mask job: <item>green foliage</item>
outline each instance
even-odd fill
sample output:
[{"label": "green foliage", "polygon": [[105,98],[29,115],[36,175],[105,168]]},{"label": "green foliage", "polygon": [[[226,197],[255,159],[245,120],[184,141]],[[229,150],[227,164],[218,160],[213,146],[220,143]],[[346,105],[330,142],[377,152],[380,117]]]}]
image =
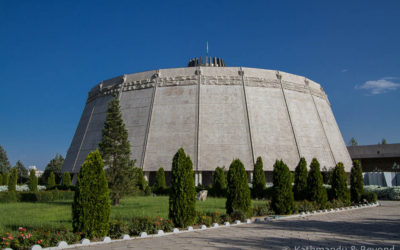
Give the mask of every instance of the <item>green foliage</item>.
[{"label": "green foliage", "polygon": [[48,178],[47,183],[47,188],[50,189],[55,187],[56,186],[55,175],[53,172],[51,172]]},{"label": "green foliage", "polygon": [[317,159],[313,157],[311,164],[310,163],[310,168],[307,180],[308,194],[308,199],[311,201],[315,201],[317,205],[318,205],[320,209],[324,209],[326,207],[327,197],[327,193],[325,188],[323,185],[323,180],[322,175],[320,169],[320,165]]},{"label": "green foliage", "polygon": [[[11,170],[11,165],[8,159],[6,151],[4,150],[2,146],[0,146],[0,173],[3,174],[6,172],[10,172]],[[8,185],[6,184],[5,184],[3,185]]]},{"label": "green foliage", "polygon": [[292,178],[289,169],[285,163],[281,160],[277,160],[274,165],[273,176],[273,193],[271,202],[271,205],[276,214],[291,214],[294,210],[294,200],[292,188]]},{"label": "green foliage", "polygon": [[307,198],[307,178],[308,176],[307,165],[306,161],[304,157],[302,157],[299,162],[295,170],[294,182],[293,191],[295,200],[299,201],[304,200]]},{"label": "green foliage", "polygon": [[61,169],[64,163],[64,159],[62,155],[56,154],[56,156],[52,159],[50,161],[46,166],[44,172],[40,177],[39,179],[39,183],[43,185],[48,184],[47,182],[51,172],[55,175],[55,183],[60,183],[61,179]]},{"label": "green foliage", "polygon": [[3,183],[2,181],[3,185],[8,185],[9,181],[9,173],[7,170],[5,173],[4,171],[3,178]]},{"label": "green foliage", "polygon": [[140,190],[144,192],[148,184],[144,176],[143,172],[141,168],[137,167],[138,168],[134,168],[134,172],[136,187]]},{"label": "green foliage", "polygon": [[18,160],[15,166],[18,170],[18,176],[17,183],[23,184],[27,182],[29,178],[29,174],[28,171],[22,163]]},{"label": "green foliage", "polygon": [[345,172],[343,163],[339,162],[340,163],[337,163],[335,168],[333,172],[331,184],[332,188],[331,189],[333,199],[336,199],[341,201],[346,205],[350,205],[350,193],[348,188],[347,187],[347,181],[346,174]]},{"label": "green foliage", "polygon": [[264,197],[265,187],[266,189],[266,183],[265,174],[263,170],[263,165],[262,158],[260,157],[258,157],[255,166],[254,164],[253,179],[253,187],[252,185],[253,196],[254,198],[258,198],[260,199]]},{"label": "green foliage", "polygon": [[368,203],[375,203],[377,201],[378,197],[376,193],[372,191],[367,191],[363,193],[361,197],[361,201],[365,199]]},{"label": "green foliage", "polygon": [[9,193],[11,191],[16,191],[16,188],[18,176],[18,169],[14,167],[15,168],[12,168],[11,174],[9,180],[8,185],[8,189]]},{"label": "green foliage", "polygon": [[68,171],[64,172],[64,173],[62,177],[62,185],[66,187],[69,187],[71,184],[71,177]]},{"label": "green foliage", "polygon": [[212,189],[213,189],[214,196],[219,197],[225,197],[226,193],[226,179],[225,172],[223,168],[217,167],[215,170],[213,178],[213,185]]},{"label": "green foliage", "polygon": [[181,227],[185,227],[194,223],[196,218],[196,214],[195,210],[196,200],[195,198],[196,194],[194,182],[194,175],[191,158],[185,154],[183,148],[180,148],[175,155],[173,159],[172,165],[171,178],[171,189],[169,197],[169,218],[171,219],[175,226]]},{"label": "green foliage", "polygon": [[364,192],[364,185],[363,180],[362,169],[359,161],[358,160],[354,160],[352,170],[351,168],[350,183],[351,187],[350,188],[351,197],[351,201],[357,203],[361,201],[361,197]]},{"label": "green foliage", "polygon": [[165,172],[163,168],[161,167],[156,173],[156,178],[155,183],[153,188],[154,190],[154,192],[162,192],[166,189]]},{"label": "green foliage", "polygon": [[3,184],[3,176],[0,172],[0,186],[4,185]]},{"label": "green foliage", "polygon": [[38,178],[36,176],[35,171],[36,170],[32,169],[30,171],[29,183],[29,187],[30,191],[34,192],[38,191],[37,184],[38,186]]},{"label": "green foliage", "polygon": [[108,103],[106,119],[102,133],[102,140],[99,144],[99,148],[104,162],[107,167],[106,174],[110,191],[110,195],[114,205],[118,205],[121,198],[126,195],[134,191],[135,187],[134,180],[134,169],[135,161],[130,161],[130,144],[128,140],[128,133],[125,127],[120,109],[119,99],[115,98]]},{"label": "green foliage", "polygon": [[109,197],[109,191],[105,174],[103,168],[104,168],[104,164],[98,149],[88,154],[87,158],[81,167],[77,181],[73,205],[72,204],[73,224],[73,228],[74,232],[82,232],[84,237],[95,237],[99,238],[108,234],[109,226],[109,220],[111,209]]},{"label": "green foliage", "polygon": [[348,145],[349,146],[358,146],[358,143],[354,137],[352,137],[349,142]]},{"label": "green foliage", "polygon": [[248,178],[243,163],[238,159],[234,159],[229,168],[228,175],[227,195],[226,206],[226,211],[229,215],[233,213],[233,211],[238,210],[242,211],[244,214],[249,215],[251,208],[251,203],[250,190],[248,184]]}]

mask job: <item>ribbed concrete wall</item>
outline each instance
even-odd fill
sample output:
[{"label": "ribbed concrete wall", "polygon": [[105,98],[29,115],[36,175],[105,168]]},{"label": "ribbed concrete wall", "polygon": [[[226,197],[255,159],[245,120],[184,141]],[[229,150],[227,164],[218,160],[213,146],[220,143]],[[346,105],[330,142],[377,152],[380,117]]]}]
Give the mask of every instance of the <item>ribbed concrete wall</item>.
[{"label": "ribbed concrete wall", "polygon": [[144,171],[155,171],[162,167],[170,171],[173,156],[181,146],[189,154],[197,171],[212,171],[218,166],[228,166],[234,158],[240,158],[248,170],[252,170],[254,160],[259,156],[263,157],[265,171],[272,171],[275,159],[283,159],[293,171],[300,157],[305,157],[309,163],[314,156],[320,161],[322,167],[330,168],[340,161],[344,163],[347,171],[351,169],[351,161],[326,95],[320,85],[304,77],[277,71],[250,68],[228,67],[191,67],[189,68],[165,69],[126,75],[104,81],[92,89],[62,169],[76,174],[88,153],[96,148],[101,139],[101,132],[104,123],[107,104],[115,93],[120,100],[123,118],[127,127],[131,144],[131,158],[137,160],[137,165],[143,167]]}]

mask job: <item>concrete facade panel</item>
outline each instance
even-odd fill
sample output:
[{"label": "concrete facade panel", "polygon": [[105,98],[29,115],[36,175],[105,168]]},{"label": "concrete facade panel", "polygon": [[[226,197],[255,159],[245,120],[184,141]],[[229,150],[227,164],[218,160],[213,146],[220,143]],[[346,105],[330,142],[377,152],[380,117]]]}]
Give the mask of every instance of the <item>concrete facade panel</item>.
[{"label": "concrete facade panel", "polygon": [[253,169],[253,165],[247,120],[245,112],[245,106],[242,86],[223,86],[201,85],[200,92],[199,135],[199,169],[206,171],[214,171],[217,166],[225,166],[228,168],[233,159],[239,158],[248,170]]},{"label": "concrete facade panel", "polygon": [[249,115],[255,159],[259,156],[263,158],[264,171],[273,171],[273,165],[277,159],[283,159],[290,169],[293,171],[299,160],[296,144],[283,95],[281,89],[257,87],[246,87]]},{"label": "concrete facade panel", "polygon": [[301,157],[305,157],[308,164],[308,166],[313,158],[317,158],[321,166],[321,170],[324,167],[328,168],[335,166],[335,162],[333,161],[329,145],[327,140],[315,106],[312,97],[309,93],[304,93],[288,90],[284,90],[285,92],[288,107],[291,117],[291,119]]},{"label": "concrete facade panel", "polygon": [[328,103],[324,100],[318,97],[313,97],[317,105],[318,111],[324,126],[325,132],[327,135],[332,151],[334,157],[337,162],[341,162],[345,165],[345,169],[348,173],[350,171],[352,166],[352,162],[341,134],[335,119],[332,111]]},{"label": "concrete facade panel", "polygon": [[194,160],[195,153],[196,133],[197,86],[191,86],[158,87],[156,90],[153,106],[151,121],[149,131],[144,164],[144,171],[156,171],[163,166],[166,171],[170,171],[173,157],[180,147],[183,147],[186,153]]}]

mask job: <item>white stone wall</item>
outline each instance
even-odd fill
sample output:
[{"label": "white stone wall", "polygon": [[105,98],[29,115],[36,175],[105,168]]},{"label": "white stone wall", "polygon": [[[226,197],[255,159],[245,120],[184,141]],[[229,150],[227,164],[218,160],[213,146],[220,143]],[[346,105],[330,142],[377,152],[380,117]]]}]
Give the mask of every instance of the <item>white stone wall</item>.
[{"label": "white stone wall", "polygon": [[231,67],[193,67],[156,70],[120,76],[102,82],[92,89],[66,158],[63,171],[77,172],[88,153],[96,148],[101,139],[101,131],[103,127],[107,105],[113,94],[117,94],[121,102],[121,109],[131,144],[131,158],[137,159],[137,165],[143,167],[145,171],[155,171],[162,167],[166,170],[170,170],[173,156],[179,148],[183,147],[192,160],[194,169],[200,171],[212,171],[218,166],[228,166],[234,158],[240,158],[249,172],[253,169],[253,160],[262,155],[265,171],[272,171],[275,159],[283,159],[293,171],[301,156],[305,157],[308,163],[316,156],[322,167],[330,168],[341,160],[348,172],[351,167],[351,161],[328,100],[320,85],[304,77],[282,72],[262,69]]}]

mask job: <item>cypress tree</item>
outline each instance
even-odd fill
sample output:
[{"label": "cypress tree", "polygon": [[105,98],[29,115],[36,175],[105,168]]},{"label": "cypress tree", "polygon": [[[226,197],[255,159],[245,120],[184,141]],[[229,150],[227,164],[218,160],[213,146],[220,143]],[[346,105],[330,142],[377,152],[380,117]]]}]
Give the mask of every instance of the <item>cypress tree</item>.
[{"label": "cypress tree", "polygon": [[251,209],[251,203],[250,190],[248,184],[248,178],[243,163],[238,159],[234,159],[229,168],[228,175],[226,210],[227,214],[232,214],[232,212],[237,210],[242,212],[248,216]]},{"label": "cypress tree", "polygon": [[260,198],[260,199],[264,197],[264,192],[266,188],[266,184],[265,175],[263,169],[263,165],[262,158],[260,157],[258,157],[255,166],[254,164],[253,179],[253,197],[256,198]]},{"label": "cypress tree", "polygon": [[29,173],[28,171],[22,163],[22,162],[18,160],[15,166],[16,169],[17,167],[18,172],[18,176],[17,183],[23,184],[27,182],[29,179]]},{"label": "cypress tree", "polygon": [[30,191],[34,192],[38,191],[37,187],[38,183],[38,178],[36,176],[35,171],[36,170],[32,169],[30,171],[29,183],[29,187]]},{"label": "cypress tree", "polygon": [[61,173],[61,169],[64,163],[64,159],[62,155],[56,154],[56,156],[52,159],[49,162],[46,166],[44,172],[39,178],[39,183],[42,184],[47,184],[47,182],[51,172],[55,175],[55,183],[60,183],[62,175]]},{"label": "cypress tree", "polygon": [[[0,173],[2,173],[4,175],[5,172],[8,172],[12,170],[11,165],[8,159],[6,151],[5,151],[1,145],[0,146]],[[2,185],[8,185],[6,184],[2,183],[4,184]]]},{"label": "cypress tree", "polygon": [[173,159],[172,165],[171,178],[171,189],[169,197],[169,217],[176,227],[185,227],[194,223],[196,219],[195,205],[196,199],[195,200],[196,192],[194,182],[194,175],[191,158],[185,154],[183,148],[180,148],[175,155]]},{"label": "cypress tree", "polygon": [[4,171],[3,180],[3,185],[4,185],[8,186],[9,180],[9,173],[7,170],[5,173]]},{"label": "cypress tree", "polygon": [[154,191],[157,192],[161,192],[165,189],[166,189],[165,172],[163,168],[161,167],[156,173],[156,178],[154,186]]},{"label": "cypress tree", "polygon": [[64,173],[62,179],[62,185],[66,187],[72,186],[71,185],[71,177],[68,171],[67,171],[65,172]]},{"label": "cypress tree", "polygon": [[0,172],[0,186],[4,185],[3,184],[3,176]]},{"label": "cypress tree", "polygon": [[350,205],[350,194],[349,190],[347,186],[347,181],[346,174],[344,168],[343,163],[339,162],[340,163],[337,163],[332,175],[332,179],[331,183],[332,187],[331,189],[333,198],[341,201],[346,205]]},{"label": "cypress tree", "polygon": [[302,201],[300,200],[305,200],[307,197],[307,178],[308,176],[307,165],[306,161],[304,157],[302,157],[299,162],[295,169],[294,184],[293,188],[294,196],[295,200]]},{"label": "cypress tree", "polygon": [[50,189],[55,187],[56,185],[55,178],[55,174],[52,172],[51,172],[48,178],[47,183],[47,188],[49,188]]},{"label": "cypress tree", "polygon": [[134,161],[130,161],[130,144],[128,140],[128,133],[125,127],[120,109],[119,100],[115,98],[109,102],[104,127],[102,131],[102,140],[99,144],[99,148],[106,167],[106,174],[110,191],[110,195],[114,205],[118,205],[120,200],[124,195],[128,194],[134,190]]},{"label": "cypress tree", "polygon": [[294,200],[292,188],[292,178],[289,169],[285,163],[281,160],[277,160],[274,165],[273,176],[273,192],[272,196],[271,205],[276,214],[291,214],[294,210]]},{"label": "cypress tree", "polygon": [[364,185],[363,180],[362,169],[359,161],[355,160],[354,162],[353,160],[353,166],[351,170],[350,182],[351,188],[350,190],[351,194],[351,201],[357,203],[361,201],[361,197],[364,192]]},{"label": "cypress tree", "polygon": [[82,232],[84,237],[94,238],[99,238],[107,235],[109,230],[109,220],[111,209],[108,186],[105,174],[103,169],[104,167],[104,163],[98,150],[88,153],[88,155],[79,172],[77,180],[75,193],[72,207],[73,219],[73,232]]},{"label": "cypress tree", "polygon": [[18,169],[14,167],[15,168],[12,168],[11,174],[9,179],[8,186],[8,191],[16,191],[16,187],[18,178]]},{"label": "cypress tree", "polygon": [[225,172],[223,168],[217,167],[215,170],[213,178],[213,190],[215,194],[215,196],[220,197],[224,197],[226,194],[226,179]]},{"label": "cypress tree", "polygon": [[137,167],[138,168],[134,168],[134,172],[135,178],[136,187],[140,190],[144,191],[145,190],[147,186],[147,182],[144,176],[142,169]]},{"label": "cypress tree", "polygon": [[323,185],[323,178],[320,169],[320,165],[317,159],[313,158],[311,163],[310,165],[310,169],[307,180],[308,198],[311,201],[313,201],[317,203],[320,209],[324,209],[326,207],[327,197],[327,193],[325,188]]}]

